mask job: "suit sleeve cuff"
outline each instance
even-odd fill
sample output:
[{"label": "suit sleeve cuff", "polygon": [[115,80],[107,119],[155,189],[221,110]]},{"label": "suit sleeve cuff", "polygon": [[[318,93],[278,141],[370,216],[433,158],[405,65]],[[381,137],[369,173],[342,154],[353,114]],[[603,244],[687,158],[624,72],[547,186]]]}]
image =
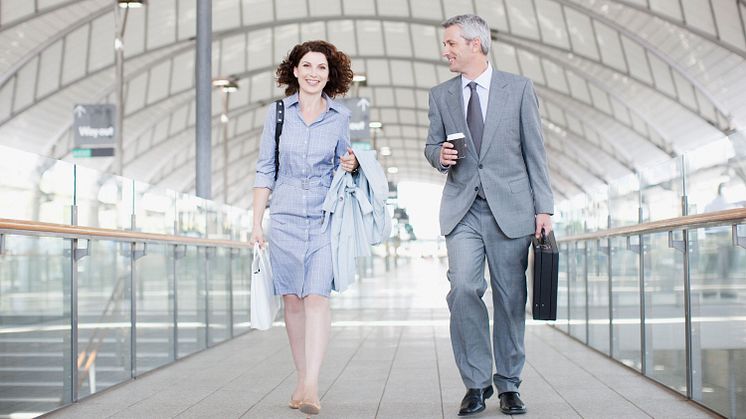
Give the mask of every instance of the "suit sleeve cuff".
[{"label": "suit sleeve cuff", "polygon": [[273,190],[275,182],[274,177],[271,177],[263,173],[256,173],[254,184],[253,188],[265,188]]}]

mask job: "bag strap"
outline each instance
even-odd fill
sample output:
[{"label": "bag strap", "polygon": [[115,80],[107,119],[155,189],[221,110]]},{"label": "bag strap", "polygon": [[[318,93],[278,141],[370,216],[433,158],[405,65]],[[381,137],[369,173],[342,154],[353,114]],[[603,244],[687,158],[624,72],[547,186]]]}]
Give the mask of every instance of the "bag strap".
[{"label": "bag strap", "polygon": [[275,173],[274,178],[276,181],[278,176],[279,170],[279,145],[280,137],[282,133],[284,118],[284,104],[283,100],[275,100],[276,106],[276,115],[275,144]]}]

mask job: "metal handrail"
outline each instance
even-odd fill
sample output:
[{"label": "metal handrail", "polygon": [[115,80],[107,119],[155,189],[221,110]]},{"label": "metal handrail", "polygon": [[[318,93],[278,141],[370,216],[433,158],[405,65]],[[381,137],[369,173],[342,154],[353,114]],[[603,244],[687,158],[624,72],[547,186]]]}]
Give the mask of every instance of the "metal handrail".
[{"label": "metal handrail", "polygon": [[42,234],[46,236],[59,236],[65,238],[90,239],[101,239],[118,241],[183,245],[192,245],[210,247],[250,248],[254,247],[247,242],[219,239],[209,239],[163,234],[89,227],[9,219],[0,219],[0,232],[7,234],[15,232],[29,234]]},{"label": "metal handrail", "polygon": [[588,240],[603,239],[615,236],[629,236],[686,229],[698,228],[729,224],[734,225],[746,222],[746,208],[740,208],[678,217],[621,227],[612,228],[595,232],[556,238],[558,242],[571,242]]}]

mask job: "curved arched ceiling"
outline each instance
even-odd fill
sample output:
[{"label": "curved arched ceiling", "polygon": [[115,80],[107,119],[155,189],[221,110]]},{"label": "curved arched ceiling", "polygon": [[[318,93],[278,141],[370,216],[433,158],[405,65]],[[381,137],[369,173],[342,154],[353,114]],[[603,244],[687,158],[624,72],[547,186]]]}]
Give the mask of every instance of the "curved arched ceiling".
[{"label": "curved arched ceiling", "polygon": [[[213,0],[213,76],[237,75],[241,90],[229,96],[229,121],[223,125],[221,92],[213,94],[213,199],[224,200],[222,144],[225,137],[231,150],[228,164],[228,203],[248,207],[259,136],[268,104],[283,93],[273,83],[273,70],[294,44],[309,39],[329,39],[352,57],[355,71],[368,74],[367,85],[354,88],[351,94],[369,97],[372,103],[371,118],[385,124],[376,134],[376,147],[388,146],[393,154],[382,158],[384,165],[398,167],[394,180],[442,181],[442,176],[429,167],[421,154],[427,130],[427,92],[432,86],[453,77],[440,57],[441,21],[460,13],[479,13],[490,23],[493,35],[492,63],[499,69],[525,75],[534,81],[540,103],[553,185],[560,199],[570,197],[743,127],[746,120],[746,33],[744,29],[745,3],[739,0],[662,1],[648,0]],[[0,143],[71,161],[72,106],[77,103],[114,102],[114,2],[110,0],[0,0]],[[185,192],[194,192],[194,71],[195,1],[159,0],[128,13],[125,37],[125,124],[124,176]],[[112,159],[78,161],[101,170],[110,170]]]}]

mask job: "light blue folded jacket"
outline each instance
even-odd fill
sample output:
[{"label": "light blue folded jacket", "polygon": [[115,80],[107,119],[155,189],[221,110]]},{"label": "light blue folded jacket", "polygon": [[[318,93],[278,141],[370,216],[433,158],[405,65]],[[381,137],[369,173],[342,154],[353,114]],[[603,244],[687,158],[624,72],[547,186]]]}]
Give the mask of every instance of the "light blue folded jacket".
[{"label": "light blue folded jacket", "polygon": [[371,256],[370,246],[378,244],[388,239],[391,231],[391,217],[386,207],[386,199],[388,195],[388,182],[382,167],[375,157],[375,151],[363,150],[354,152],[361,167],[356,175],[345,172],[341,166],[336,171],[323,205],[325,216],[323,228],[331,228],[331,243],[333,270],[333,290],[342,292],[355,281],[356,267],[355,257]]}]

